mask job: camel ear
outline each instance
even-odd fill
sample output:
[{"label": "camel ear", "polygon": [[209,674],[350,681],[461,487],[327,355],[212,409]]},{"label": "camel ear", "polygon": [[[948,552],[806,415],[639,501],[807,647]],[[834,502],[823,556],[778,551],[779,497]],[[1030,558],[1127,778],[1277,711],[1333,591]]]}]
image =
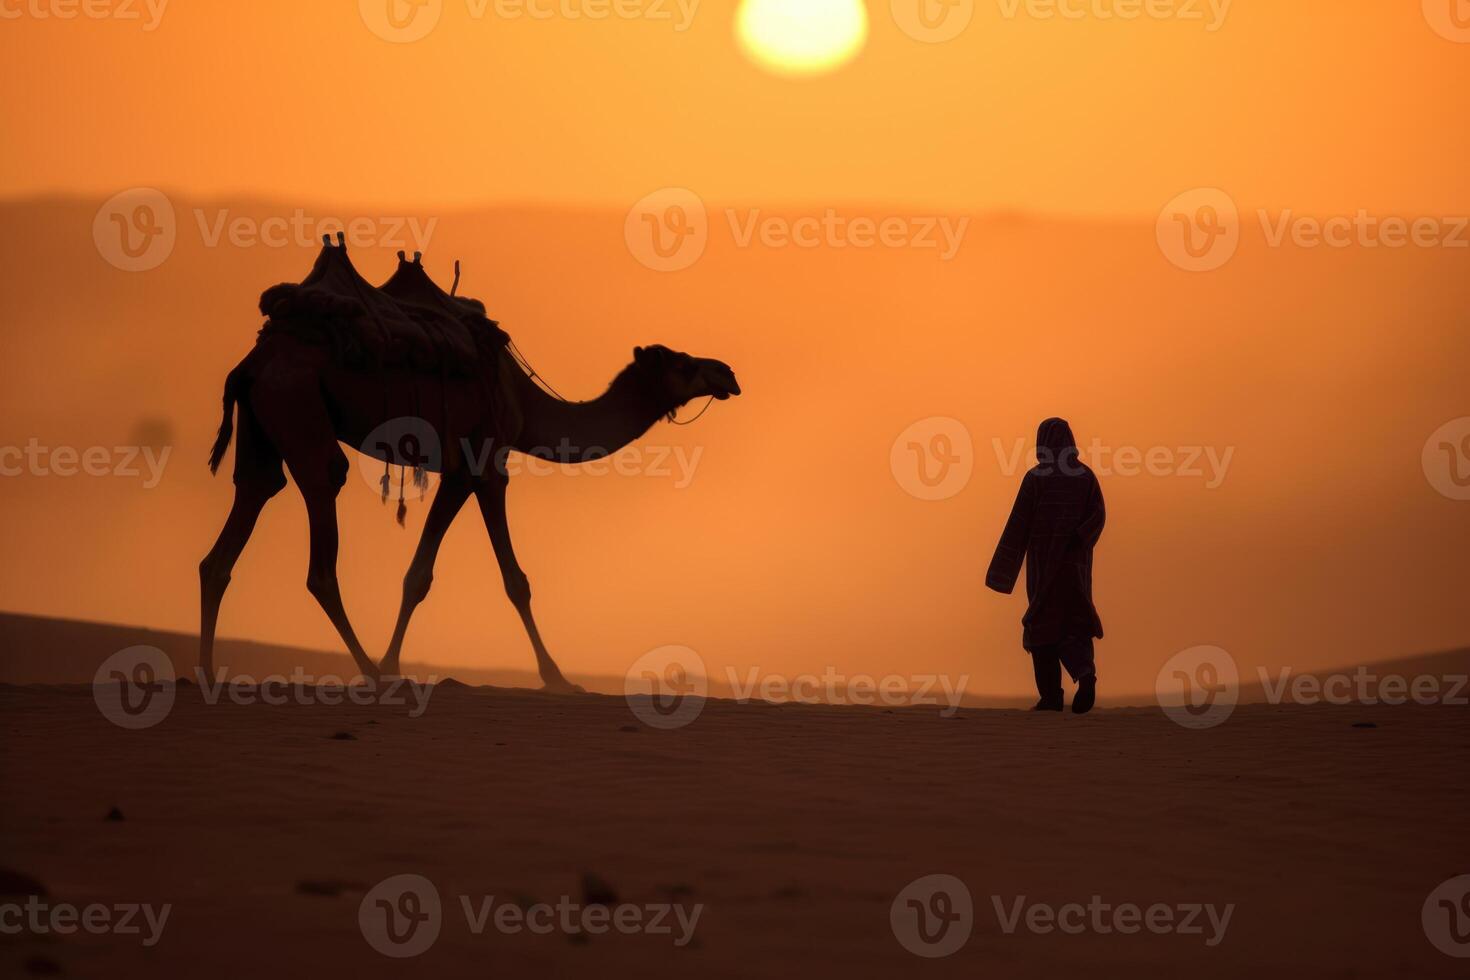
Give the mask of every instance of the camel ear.
[{"label": "camel ear", "polygon": [[662,345],[657,344],[646,347],[634,347],[634,361],[641,364],[649,363],[659,366],[665,365],[671,354],[670,350]]}]

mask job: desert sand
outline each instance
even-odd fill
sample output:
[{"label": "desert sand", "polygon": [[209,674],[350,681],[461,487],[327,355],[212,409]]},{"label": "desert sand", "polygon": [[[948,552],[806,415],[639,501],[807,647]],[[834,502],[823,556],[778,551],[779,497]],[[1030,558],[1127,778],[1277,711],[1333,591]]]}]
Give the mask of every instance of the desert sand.
[{"label": "desert sand", "polygon": [[[667,732],[643,726],[622,698],[441,685],[418,718],[407,707],[207,704],[198,688],[184,688],[160,725],[124,732],[99,714],[89,686],[2,686],[4,868],[39,881],[54,902],[172,904],[171,915],[153,948],[124,936],[4,936],[3,971],[58,969],[68,976],[438,976],[892,976],[1053,977],[1087,966],[1090,975],[1232,977],[1263,969],[1314,977],[1463,976],[1463,962],[1437,953],[1421,928],[1421,905],[1439,883],[1466,870],[1464,751],[1470,746],[1470,714],[1460,707],[1241,707],[1223,727],[1185,731],[1157,709],[1104,709],[1085,717],[968,708],[947,719],[932,708],[886,709],[708,701],[693,725]],[[690,942],[679,948],[669,935],[471,932],[457,896],[530,904],[589,898],[702,907]],[[992,903],[1088,903],[1095,894],[1106,903],[1235,905],[1226,933],[1212,948],[1202,935],[1004,933]],[[429,878],[443,899],[442,931],[433,946],[413,960],[388,959],[370,948],[359,927],[359,904],[379,880],[409,872]],[[923,960],[901,947],[889,925],[890,904],[910,881],[939,872],[960,878],[974,897],[974,932],[959,953]]]}]

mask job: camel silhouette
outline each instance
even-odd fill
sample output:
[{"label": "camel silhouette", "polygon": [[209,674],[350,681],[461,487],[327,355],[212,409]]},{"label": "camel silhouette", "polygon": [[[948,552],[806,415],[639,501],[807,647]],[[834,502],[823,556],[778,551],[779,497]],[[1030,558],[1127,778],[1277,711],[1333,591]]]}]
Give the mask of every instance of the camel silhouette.
[{"label": "camel silhouette", "polygon": [[[200,670],[213,676],[213,648],[220,605],[235,566],[266,503],[285,487],[288,469],[305,502],[311,530],[306,587],[327,614],[363,676],[396,675],[410,616],[430,591],[437,552],[454,518],[472,495],[476,498],[510,599],[527,631],[546,691],[581,692],[565,678],[544,644],[531,610],[531,587],[514,554],[506,513],[506,454],[511,450],[567,465],[587,462],[615,453],[692,400],[705,397],[723,400],[741,393],[733,372],[726,364],[657,346],[635,348],[633,361],[616,375],[604,394],[588,402],[568,402],[544,391],[511,353],[506,338],[477,302],[445,294],[424,274],[417,254],[379,291],[356,275],[339,236],[336,248],[328,240],[312,274],[304,283],[276,287],[262,296],[262,310],[270,317],[251,351],[228,376],[224,388],[224,415],[209,464],[216,471],[235,432],[234,501],[219,538],[201,564]],[[402,601],[388,651],[378,666],[368,657],[344,610],[337,577],[338,532],[336,501],[350,467],[341,442],[375,459],[442,475],[404,582]],[[437,370],[426,369],[424,357],[438,358]]]}]

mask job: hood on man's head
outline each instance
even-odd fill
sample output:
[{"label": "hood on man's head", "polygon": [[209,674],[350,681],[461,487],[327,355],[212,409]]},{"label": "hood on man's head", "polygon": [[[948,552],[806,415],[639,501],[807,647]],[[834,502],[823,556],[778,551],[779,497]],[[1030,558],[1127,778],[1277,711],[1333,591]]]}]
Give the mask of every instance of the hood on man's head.
[{"label": "hood on man's head", "polygon": [[1069,424],[1065,419],[1054,417],[1043,421],[1038,428],[1036,453],[1039,466],[1045,468],[1077,458],[1078,448],[1072,431]]},{"label": "hood on man's head", "polygon": [[1065,419],[1054,417],[1042,421],[1038,429],[1037,442],[1038,449],[1044,447],[1050,449],[1054,452],[1058,452],[1066,448],[1076,448],[1075,438],[1069,424]]}]

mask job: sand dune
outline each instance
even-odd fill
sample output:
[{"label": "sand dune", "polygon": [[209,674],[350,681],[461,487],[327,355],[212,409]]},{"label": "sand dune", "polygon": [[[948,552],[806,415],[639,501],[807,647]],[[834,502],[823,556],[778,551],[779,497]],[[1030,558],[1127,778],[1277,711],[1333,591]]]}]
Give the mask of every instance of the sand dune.
[{"label": "sand dune", "polygon": [[[1165,961],[1172,976],[1233,978],[1257,970],[1316,977],[1460,977],[1460,962],[1435,952],[1421,927],[1420,908],[1436,885],[1465,870],[1463,824],[1470,788],[1460,774],[1470,737],[1470,712],[1445,708],[1241,707],[1227,725],[1199,733],[1179,728],[1154,709],[1105,710],[1083,718],[1001,711],[896,710],[708,703],[695,723],[671,733],[644,728],[620,698],[440,689],[417,718],[405,707],[205,704],[197,690],[183,690],[160,725],[126,733],[103,720],[86,688],[1,688],[8,737],[0,772],[7,889],[28,875],[57,903],[172,906],[154,946],[115,937],[13,935],[0,944],[5,972],[59,968],[67,975],[130,977],[207,973],[219,977],[397,976],[406,968],[442,975],[849,976],[1053,977],[1077,972],[1108,978],[1156,973]],[[689,944],[655,933],[584,935],[575,930],[474,932],[460,897],[521,905],[699,906]],[[1015,908],[1095,902],[1109,905],[1231,908],[1227,928],[1213,947],[1207,933],[1006,933],[1002,924]],[[975,909],[969,942],[949,957],[924,962],[905,950],[890,925],[890,906],[911,881],[937,873],[963,881]],[[411,963],[379,956],[360,931],[359,909],[380,881],[403,873],[425,877],[443,902],[438,939]]]}]

